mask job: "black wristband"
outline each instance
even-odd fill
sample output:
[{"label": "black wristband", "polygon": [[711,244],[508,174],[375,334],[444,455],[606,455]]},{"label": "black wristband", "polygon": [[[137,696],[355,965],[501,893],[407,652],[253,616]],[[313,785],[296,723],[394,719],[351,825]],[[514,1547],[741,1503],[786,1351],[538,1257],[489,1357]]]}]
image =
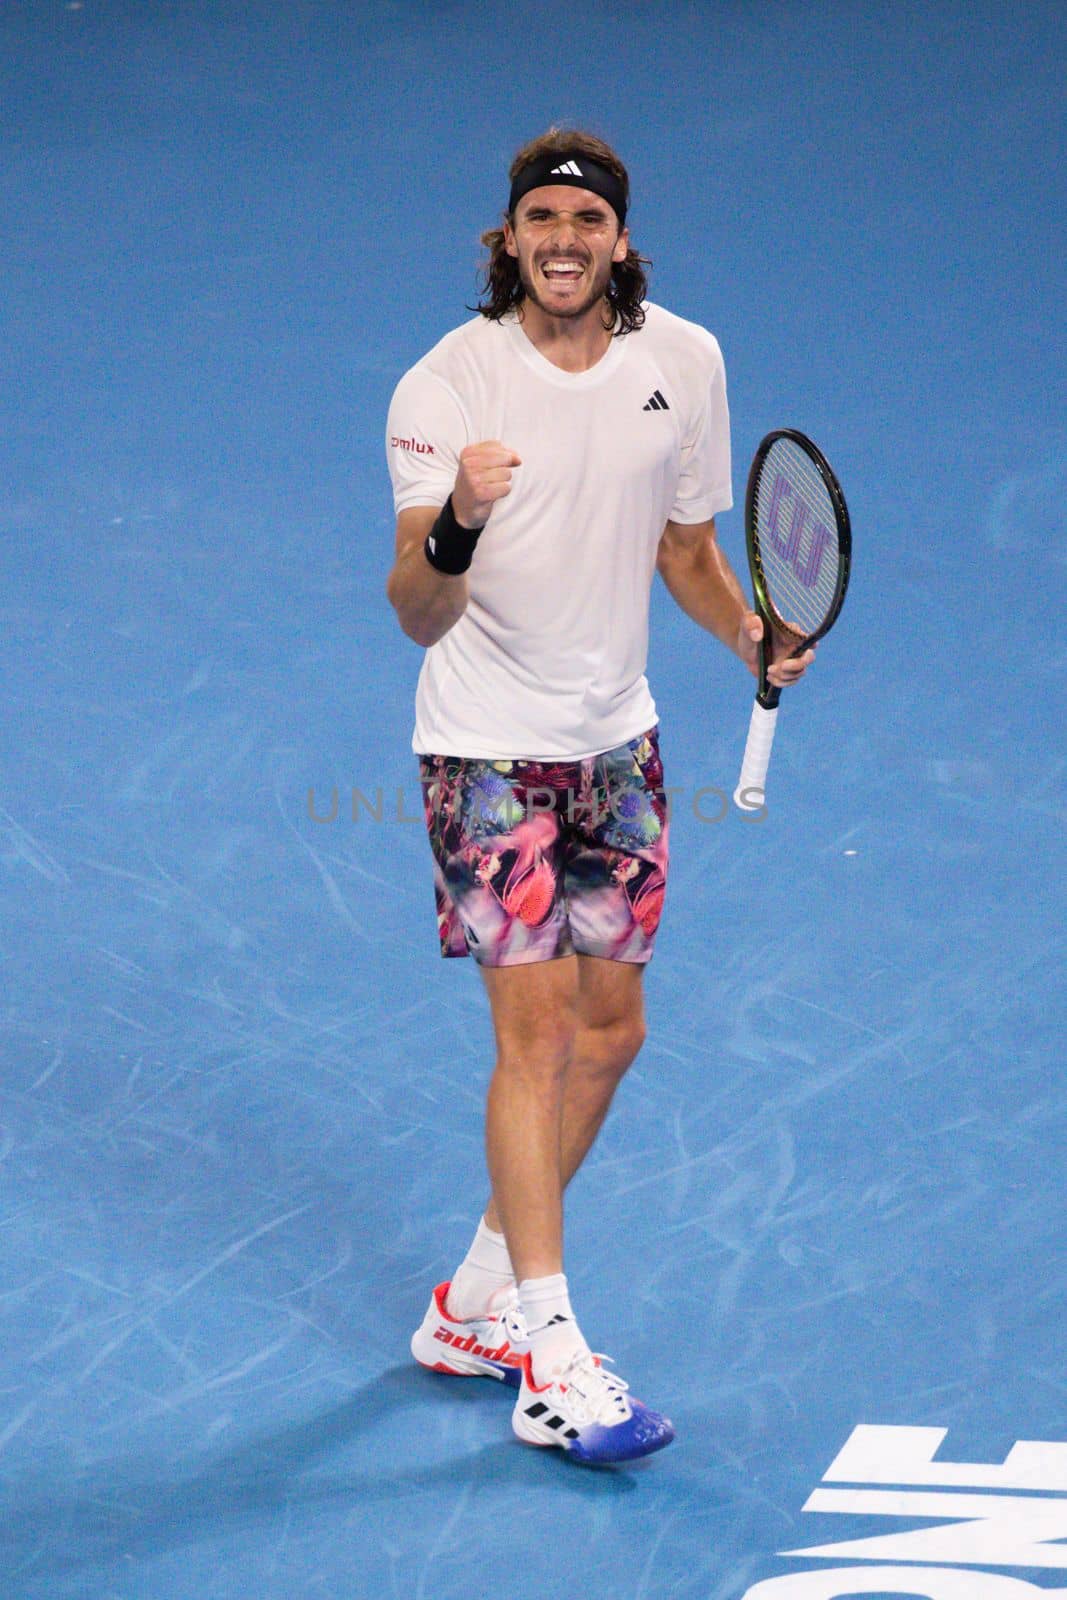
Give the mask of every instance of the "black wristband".
[{"label": "black wristband", "polygon": [[456,519],[451,494],[442,508],[425,541],[424,550],[427,561],[437,570],[448,575],[459,575],[467,571],[471,564],[474,550],[483,528],[469,529],[460,525]]}]

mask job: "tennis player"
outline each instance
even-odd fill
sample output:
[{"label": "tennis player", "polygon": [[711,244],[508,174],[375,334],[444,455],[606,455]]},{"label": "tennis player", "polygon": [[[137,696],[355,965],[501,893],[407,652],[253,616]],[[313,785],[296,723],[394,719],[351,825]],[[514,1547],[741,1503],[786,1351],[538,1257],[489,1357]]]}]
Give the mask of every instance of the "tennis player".
[{"label": "tennis player", "polygon": [[[417,691],[415,737],[433,858],[441,954],[476,959],[486,986],[497,1044],[485,1126],[491,1197],[465,1260],[436,1290],[411,1346],[417,1361],[442,1373],[500,1378],[518,1387],[512,1427],[525,1442],[561,1447],[587,1463],[635,1459],[669,1444],[674,1428],[590,1351],[569,1298],[563,1258],[563,1191],[587,1154],[645,1034],[641,983],[660,921],[668,864],[668,819],[654,705],[645,676],[651,580],[657,568],[677,603],[754,671],[761,628],[717,542],[714,516],[732,505],[728,415],[722,354],[712,334],[645,301],[647,263],[629,243],[629,175],[614,150],[587,132],[553,129],[517,153],[502,227],[482,236],[489,255],[481,313],[446,336],[399,381],[389,413],[387,444],[397,517],[396,556],[387,591],[404,632],[426,650]],[[803,674],[812,654],[772,665],[771,681],[789,685]]]}]

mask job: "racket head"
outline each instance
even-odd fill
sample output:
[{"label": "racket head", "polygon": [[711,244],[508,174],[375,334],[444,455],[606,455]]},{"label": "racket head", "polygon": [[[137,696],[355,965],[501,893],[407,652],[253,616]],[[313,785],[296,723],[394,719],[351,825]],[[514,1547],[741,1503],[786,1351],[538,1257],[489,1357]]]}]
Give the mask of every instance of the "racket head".
[{"label": "racket head", "polygon": [[765,624],[765,641],[760,648],[760,700],[765,704],[777,704],[778,693],[767,681],[769,629],[774,628],[792,646],[790,653],[796,656],[825,635],[839,615],[847,589],[851,563],[851,529],[847,505],[839,484],[825,456],[807,436],[795,429],[777,429],[766,435],[757,449],[748,477],[745,513],[746,544],[756,607]]}]

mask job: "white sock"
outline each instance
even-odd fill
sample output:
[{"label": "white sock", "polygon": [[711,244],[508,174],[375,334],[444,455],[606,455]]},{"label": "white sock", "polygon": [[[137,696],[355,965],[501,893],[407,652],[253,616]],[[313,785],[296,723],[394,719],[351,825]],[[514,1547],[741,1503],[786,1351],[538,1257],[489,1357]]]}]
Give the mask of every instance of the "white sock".
[{"label": "white sock", "polygon": [[578,1327],[570,1301],[566,1277],[562,1273],[536,1279],[524,1279],[519,1286],[519,1303],[529,1331],[531,1358],[536,1382],[544,1383],[565,1370],[575,1356],[589,1349]]},{"label": "white sock", "polygon": [[460,1320],[468,1320],[484,1315],[494,1297],[514,1285],[514,1275],[504,1236],[488,1227],[482,1218],[467,1255],[453,1276],[446,1301],[449,1314]]}]

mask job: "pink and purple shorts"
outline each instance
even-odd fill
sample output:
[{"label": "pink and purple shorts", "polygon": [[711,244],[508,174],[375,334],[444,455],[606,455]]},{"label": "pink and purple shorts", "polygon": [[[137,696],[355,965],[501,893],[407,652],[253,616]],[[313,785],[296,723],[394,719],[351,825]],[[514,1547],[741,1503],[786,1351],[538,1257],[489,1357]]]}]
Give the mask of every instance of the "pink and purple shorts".
[{"label": "pink and purple shorts", "polygon": [[482,965],[499,966],[548,960],[575,953],[634,963],[648,962],[661,915],[668,862],[668,817],[656,728],[615,749],[580,761],[496,761],[432,755],[419,759],[425,814],[434,857],[437,918],[443,957],[472,955]]}]

